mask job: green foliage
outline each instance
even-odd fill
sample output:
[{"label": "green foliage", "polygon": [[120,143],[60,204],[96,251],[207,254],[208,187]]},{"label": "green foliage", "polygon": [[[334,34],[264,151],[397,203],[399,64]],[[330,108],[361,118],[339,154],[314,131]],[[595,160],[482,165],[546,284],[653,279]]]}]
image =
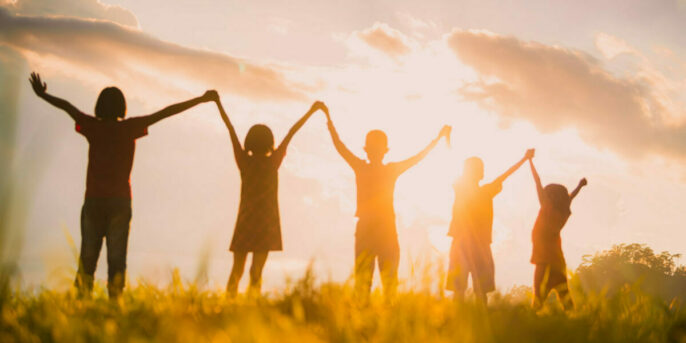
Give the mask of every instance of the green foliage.
[{"label": "green foliage", "polygon": [[585,290],[592,292],[604,292],[610,294],[614,294],[624,287],[638,287],[645,293],[659,297],[664,300],[669,301],[676,297],[686,296],[686,268],[677,264],[680,254],[672,254],[666,251],[657,254],[650,248],[643,244],[622,244],[614,246],[610,249],[591,255],[583,256],[583,261],[577,270],[576,276]]},{"label": "green foliage", "polygon": [[109,301],[100,287],[92,299],[76,300],[71,293],[59,293],[47,290],[32,293],[14,292],[1,310],[0,341],[5,342],[151,342],[191,342],[196,341],[219,342],[557,342],[664,342],[683,333],[686,314],[677,303],[668,304],[630,288],[623,288],[611,297],[574,295],[579,299],[574,310],[565,313],[560,306],[548,306],[535,313],[521,294],[495,295],[487,308],[471,302],[459,303],[431,292],[403,291],[391,302],[375,291],[368,303],[360,304],[349,286],[335,283],[316,284],[314,274],[308,273],[305,278],[284,289],[282,293],[260,298],[241,297],[231,300],[219,292],[201,290],[193,284],[185,284],[177,277],[168,288],[162,289],[143,284],[128,290],[118,302]]}]

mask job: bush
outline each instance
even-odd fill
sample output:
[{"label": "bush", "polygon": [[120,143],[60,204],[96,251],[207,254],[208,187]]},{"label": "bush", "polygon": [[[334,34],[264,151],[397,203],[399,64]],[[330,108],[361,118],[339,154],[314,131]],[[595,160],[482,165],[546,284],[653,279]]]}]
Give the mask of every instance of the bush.
[{"label": "bush", "polygon": [[583,262],[577,269],[576,276],[584,290],[599,293],[615,294],[624,287],[634,287],[650,295],[656,296],[663,300],[670,301],[675,298],[680,298],[686,296],[686,268],[676,264],[680,254],[672,254],[666,251],[657,254],[650,248],[644,244],[621,244],[614,246],[610,249],[591,255],[583,255]]}]

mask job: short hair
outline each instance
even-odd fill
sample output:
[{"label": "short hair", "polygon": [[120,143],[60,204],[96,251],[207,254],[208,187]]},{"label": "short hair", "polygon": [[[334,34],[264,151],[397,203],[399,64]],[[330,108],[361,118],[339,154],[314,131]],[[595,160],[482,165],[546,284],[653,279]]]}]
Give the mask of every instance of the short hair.
[{"label": "short hair", "polygon": [[251,127],[248,132],[246,136],[244,145],[247,152],[252,152],[253,156],[256,153],[262,153],[266,154],[274,151],[274,137],[272,131],[266,125],[262,124],[256,124]]},{"label": "short hair", "polygon": [[365,143],[365,147],[379,147],[388,148],[388,139],[386,134],[381,130],[370,130],[366,136]]},{"label": "short hair", "polygon": [[95,108],[95,116],[99,118],[108,120],[120,118],[124,118],[126,114],[126,102],[122,91],[116,87],[107,87],[101,91],[98,97]]},{"label": "short hair", "polygon": [[484,164],[481,158],[474,156],[467,158],[464,163],[464,169],[463,169],[465,173],[470,172],[480,171],[482,174],[484,171]]}]

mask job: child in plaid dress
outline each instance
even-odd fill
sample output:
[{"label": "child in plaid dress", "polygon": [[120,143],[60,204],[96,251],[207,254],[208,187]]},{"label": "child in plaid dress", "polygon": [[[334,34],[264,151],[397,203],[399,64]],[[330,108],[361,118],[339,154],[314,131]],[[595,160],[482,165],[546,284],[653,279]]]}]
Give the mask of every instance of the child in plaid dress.
[{"label": "child in plaid dress", "polygon": [[280,220],[278,205],[278,169],[286,153],[287,146],[294,135],[309,118],[312,114],[322,107],[322,102],[315,102],[307,113],[294,124],[278,148],[274,149],[274,138],[272,132],[267,126],[260,124],[252,126],[246,136],[244,148],[242,147],[234,128],[218,98],[217,103],[221,116],[229,131],[233,147],[235,159],[241,175],[241,195],[238,215],[230,248],[234,256],[234,261],[227,287],[227,292],[232,296],[236,295],[239,282],[244,270],[247,254],[253,252],[253,258],[250,270],[250,293],[259,294],[261,287],[261,276],[269,251],[282,251]]},{"label": "child in plaid dress", "polygon": [[566,267],[566,262],[562,250],[560,232],[571,214],[570,206],[572,201],[578,193],[587,183],[585,178],[581,180],[576,188],[569,194],[565,186],[558,184],[549,184],[543,187],[539,176],[534,166],[532,159],[530,157],[529,162],[536,185],[538,197],[541,207],[532,232],[533,249],[531,263],[535,264],[534,285],[534,297],[533,304],[535,308],[540,308],[551,291],[556,290],[558,297],[566,310],[574,306],[568,290]]}]

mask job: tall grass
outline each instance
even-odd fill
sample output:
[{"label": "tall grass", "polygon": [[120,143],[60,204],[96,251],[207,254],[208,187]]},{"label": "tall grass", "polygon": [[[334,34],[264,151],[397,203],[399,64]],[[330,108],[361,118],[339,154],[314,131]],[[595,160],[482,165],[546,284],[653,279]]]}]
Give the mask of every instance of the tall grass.
[{"label": "tall grass", "polygon": [[389,301],[377,290],[367,303],[360,303],[355,297],[349,284],[316,283],[312,274],[308,272],[304,278],[283,289],[280,293],[258,298],[240,297],[233,299],[226,298],[222,292],[203,290],[190,283],[183,283],[177,275],[169,286],[162,289],[144,284],[128,289],[118,302],[109,302],[102,287],[97,288],[93,299],[75,299],[72,293],[61,293],[45,289],[38,292],[14,291],[1,311],[0,342],[124,342],[190,342],[197,341],[220,342],[472,342],[649,342],[684,341],[686,314],[678,301],[667,303],[642,293],[636,287],[626,287],[609,298],[600,294],[585,294],[575,291],[576,308],[566,313],[553,299],[539,312],[532,311],[527,298],[515,293],[495,294],[487,308],[471,302],[457,303],[437,292],[405,290]]}]

